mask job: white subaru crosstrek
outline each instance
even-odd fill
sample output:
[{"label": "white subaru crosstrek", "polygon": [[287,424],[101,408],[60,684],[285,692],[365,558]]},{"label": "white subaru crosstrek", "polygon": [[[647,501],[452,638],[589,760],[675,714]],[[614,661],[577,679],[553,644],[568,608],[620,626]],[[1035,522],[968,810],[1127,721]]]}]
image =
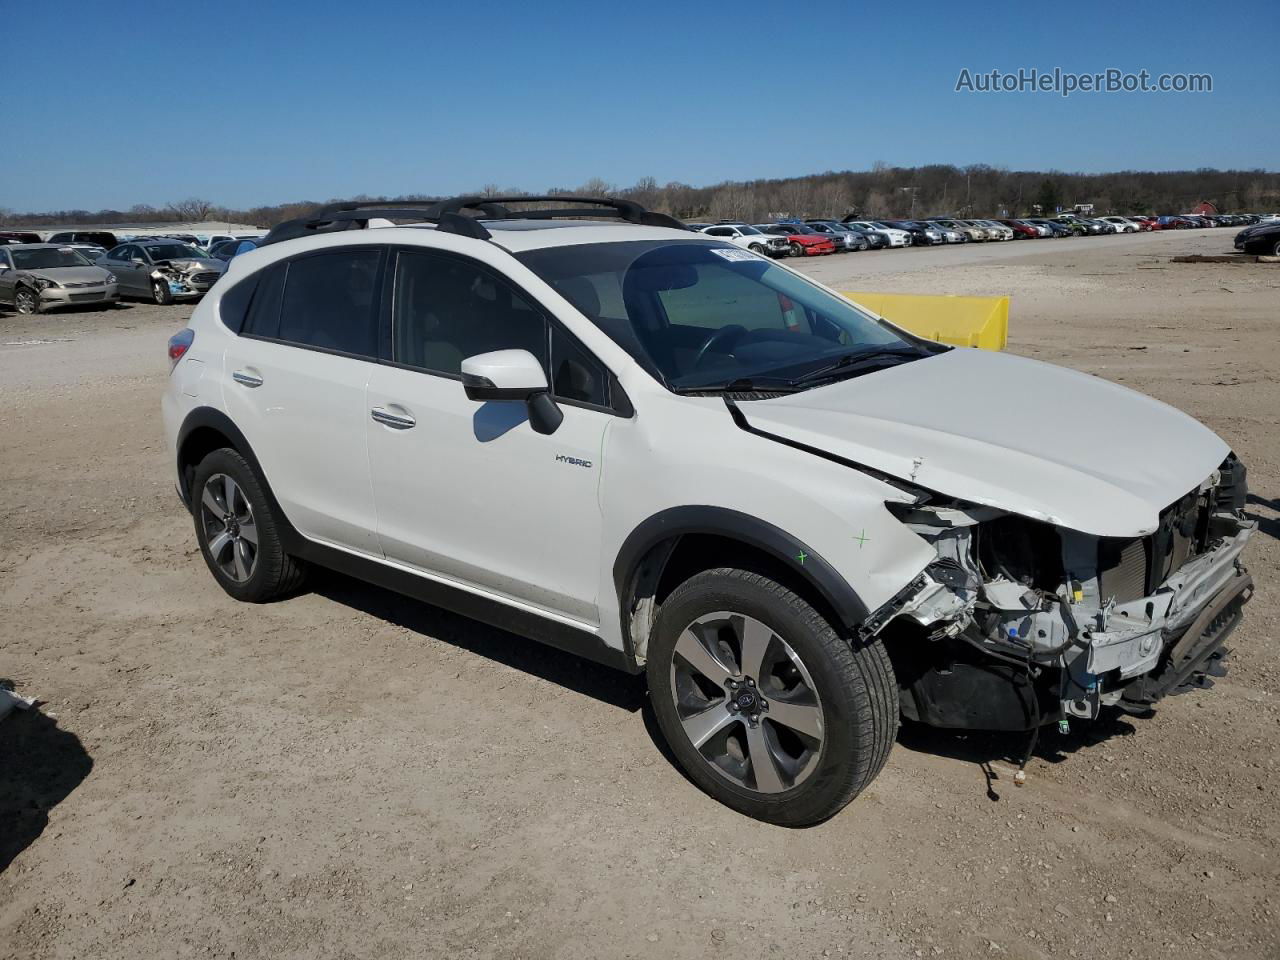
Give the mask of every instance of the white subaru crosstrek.
[{"label": "white subaru crosstrek", "polygon": [[174,370],[162,406],[177,482],[209,571],[232,597],[256,603],[299,589],[310,564],[334,568],[634,673],[645,672],[657,721],[691,780],[731,807],[776,824],[803,825],[829,818],[870,782],[887,759],[901,716],[938,727],[1019,730],[1092,719],[1111,706],[1142,714],[1164,695],[1221,676],[1226,641],[1253,589],[1240,555],[1256,524],[1245,517],[1245,469],[1220,438],[1178,410],[1096,377],[1006,354],[947,347],[914,337],[794,270],[627,202],[541,197],[573,208],[511,211],[518,199],[470,198],[425,205],[342,204],[276,227],[261,248],[238,256],[168,347]]}]

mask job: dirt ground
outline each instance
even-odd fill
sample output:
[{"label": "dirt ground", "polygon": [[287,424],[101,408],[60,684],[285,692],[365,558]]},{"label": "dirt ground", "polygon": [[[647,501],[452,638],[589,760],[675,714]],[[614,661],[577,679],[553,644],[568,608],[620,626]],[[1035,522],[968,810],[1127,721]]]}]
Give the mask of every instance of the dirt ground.
[{"label": "dirt ground", "polygon": [[[1013,787],[1009,763],[1023,739],[905,731],[880,779],[845,811],[823,826],[795,832],[750,821],[718,805],[687,783],[658,744],[642,682],[338,576],[323,577],[312,592],[269,606],[237,605],[210,578],[171,485],[158,416],[166,340],[192,308],[137,306],[28,318],[0,314],[0,672],[46,706],[0,722],[0,957],[43,958],[641,958],[767,957],[1255,958],[1280,956],[1279,658],[1280,574],[1280,266],[1168,263],[1169,255],[1229,250],[1231,230],[943,250],[863,252],[805,264],[818,277],[857,289],[1013,295],[1010,349],[1122,382],[1182,408],[1225,436],[1247,464],[1260,531],[1246,556],[1259,588],[1234,639],[1230,675],[1213,689],[1167,700],[1152,719],[1119,718],[1042,737],[1025,788]],[[1074,422],[1066,399],[1057,428],[1081,443],[1107,423]]]}]

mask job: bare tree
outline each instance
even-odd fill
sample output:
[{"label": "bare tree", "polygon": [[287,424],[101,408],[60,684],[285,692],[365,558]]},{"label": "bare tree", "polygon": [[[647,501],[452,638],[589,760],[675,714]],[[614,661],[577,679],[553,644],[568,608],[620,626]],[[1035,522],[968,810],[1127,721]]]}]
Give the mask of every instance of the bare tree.
[{"label": "bare tree", "polygon": [[186,222],[198,222],[207,219],[215,208],[211,202],[194,197],[168,204],[168,210],[176,220]]}]

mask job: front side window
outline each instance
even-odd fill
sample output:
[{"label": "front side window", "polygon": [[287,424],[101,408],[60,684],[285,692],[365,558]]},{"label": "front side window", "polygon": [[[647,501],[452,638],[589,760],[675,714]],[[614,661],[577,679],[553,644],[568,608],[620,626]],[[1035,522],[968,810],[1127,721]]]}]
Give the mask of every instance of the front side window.
[{"label": "front side window", "polygon": [[347,249],[306,256],[289,262],[280,307],[278,340],[366,358],[377,358],[377,284],[381,254],[378,250],[351,250]]},{"label": "front side window", "polygon": [[547,367],[546,321],[542,313],[512,287],[471,262],[427,252],[404,251],[397,258],[395,292],[393,310],[393,354],[395,361],[437,373],[459,376],[462,359],[501,349],[524,349],[534,354]]},{"label": "front side window", "polygon": [[929,351],[857,308],[848,300],[831,294],[768,259],[712,242],[639,241],[543,248],[518,254],[518,259],[558,290],[661,382],[675,390],[721,389],[736,381],[759,379],[795,381],[860,354],[893,354],[894,361],[926,357]]}]

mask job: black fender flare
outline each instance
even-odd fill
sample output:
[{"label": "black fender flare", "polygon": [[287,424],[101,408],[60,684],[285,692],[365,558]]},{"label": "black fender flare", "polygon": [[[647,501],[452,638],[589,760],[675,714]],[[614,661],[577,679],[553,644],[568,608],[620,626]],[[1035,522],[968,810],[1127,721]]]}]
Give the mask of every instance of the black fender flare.
[{"label": "black fender flare", "polygon": [[820,595],[847,629],[856,630],[871,612],[855,590],[824,558],[788,532],[754,516],[727,508],[707,505],[689,505],[666,509],[641,522],[628,536],[617,554],[613,568],[613,580],[619,603],[623,637],[630,642],[629,597],[642,561],[652,548],[665,541],[689,534],[710,534],[740,541],[766,553],[788,566]]},{"label": "black fender flare", "polygon": [[226,414],[214,407],[200,406],[190,411],[181,424],[175,446],[175,455],[178,478],[178,490],[180,497],[190,511],[191,507],[187,473],[181,469],[184,448],[191,435],[202,429],[210,429],[222,434],[249,464],[256,474],[272,507],[282,526],[282,536],[288,546],[296,547],[302,539],[279,504],[258,459],[246,437]]}]

